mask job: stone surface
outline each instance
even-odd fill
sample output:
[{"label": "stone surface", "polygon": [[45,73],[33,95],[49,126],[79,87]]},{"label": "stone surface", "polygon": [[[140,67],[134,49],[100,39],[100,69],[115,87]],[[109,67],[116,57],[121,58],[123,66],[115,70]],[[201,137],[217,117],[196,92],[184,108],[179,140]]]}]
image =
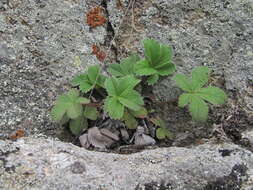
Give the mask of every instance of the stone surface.
[{"label": "stone surface", "polygon": [[[49,0],[41,1],[28,0],[16,1],[12,0],[8,1],[1,1],[0,8],[0,114],[0,138],[12,131],[18,128],[25,129],[27,134],[39,132],[43,132],[54,129],[56,126],[51,123],[49,115],[49,111],[56,97],[67,90],[69,80],[76,74],[84,70],[88,64],[100,64],[95,56],[91,54],[92,50],[91,46],[95,43],[99,45],[104,43],[107,32],[104,26],[97,27],[91,30],[86,23],[86,14],[90,8],[100,5],[101,1],[89,1],[81,0],[71,1],[67,0],[61,1],[53,1]],[[82,64],[78,65],[74,64],[74,59],[77,55],[81,58]]]},{"label": "stone surface", "polygon": [[[212,77],[213,83],[226,89],[237,92],[240,98],[240,102],[249,113],[253,115],[253,82],[253,0],[247,0],[224,1],[216,0],[210,1],[208,0],[196,1],[174,0],[176,1],[159,0],[155,1],[147,1],[143,2],[135,1],[134,6],[131,5],[127,15],[124,18],[119,35],[116,41],[119,51],[127,52],[135,50],[143,52],[141,41],[147,37],[153,38],[172,46],[174,51],[174,62],[179,72],[188,73],[196,66],[202,65],[206,65],[214,70]],[[155,86],[155,92],[157,97],[162,100],[170,100],[176,97],[179,92],[173,85],[169,79]],[[110,21],[113,26],[117,26],[127,7],[128,0],[123,0],[120,7],[116,1],[110,1],[108,8]]]},{"label": "stone surface", "polygon": [[40,137],[21,138],[16,142],[4,141],[0,141],[0,189],[12,190],[19,189],[46,189],[123,189],[132,190],[147,186],[155,186],[155,184],[165,185],[167,189],[178,190],[188,189],[186,190],[207,189],[210,187],[217,187],[217,184],[223,184],[225,179],[229,179],[230,189],[245,189],[253,186],[253,153],[243,149],[236,145],[230,144],[206,144],[190,148],[183,148],[175,147],[147,150],[137,153],[129,155],[121,155],[108,153],[89,151],[74,145]]}]

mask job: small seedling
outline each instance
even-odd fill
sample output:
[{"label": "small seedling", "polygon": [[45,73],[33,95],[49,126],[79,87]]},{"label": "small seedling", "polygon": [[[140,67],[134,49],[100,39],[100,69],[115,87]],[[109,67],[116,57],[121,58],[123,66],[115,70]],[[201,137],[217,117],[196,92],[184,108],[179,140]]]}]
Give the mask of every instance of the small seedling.
[{"label": "small seedling", "polygon": [[70,119],[70,129],[72,133],[78,135],[81,131],[81,130],[87,127],[87,120],[82,116],[83,114],[83,105],[87,104],[91,101],[89,99],[82,97],[79,96],[79,91],[75,89],[71,89],[68,93],[57,98],[56,102],[54,106],[51,111],[51,115],[53,120],[60,123],[60,124],[64,124],[68,122]]},{"label": "small seedling", "polygon": [[131,56],[127,58],[122,60],[120,64],[115,63],[110,65],[108,69],[108,71],[112,76],[117,77],[123,77],[129,75],[135,75],[134,68],[134,66],[140,59],[138,55],[131,55]]},{"label": "small seedling", "polygon": [[195,68],[192,72],[192,75],[190,79],[186,76],[182,74],[176,74],[172,79],[176,82],[177,86],[186,92],[181,95],[180,96],[178,102],[179,107],[184,107],[189,104],[189,110],[193,120],[197,121],[204,122],[207,120],[208,114],[208,106],[206,102],[217,105],[218,104],[224,104],[227,98],[227,97],[224,91],[219,88],[211,86],[210,86],[203,88],[204,85],[208,82],[210,70],[208,67],[203,66]]},{"label": "small seedling", "polygon": [[108,112],[110,117],[113,119],[121,119],[123,116],[125,108],[126,107],[132,110],[136,111],[140,110],[142,105],[144,105],[143,99],[141,95],[133,88],[141,81],[137,79],[130,75],[128,76],[123,77],[116,79],[118,78],[112,77],[108,78],[105,82],[105,87],[108,94],[108,96],[105,100],[105,104],[104,108],[106,112]]},{"label": "small seedling", "polygon": [[175,71],[175,66],[172,62],[172,49],[168,46],[161,44],[160,44],[154,40],[150,39],[146,39],[148,40],[144,40],[145,57],[146,58],[136,63],[134,69],[136,74],[142,76],[148,76],[148,77],[147,81],[149,85],[153,85],[154,84],[158,81],[160,75],[161,76],[165,76],[173,74]]},{"label": "small seedling", "polygon": [[156,137],[159,139],[165,139],[167,138],[172,139],[174,136],[172,132],[170,131],[169,130],[166,126],[165,122],[161,119],[158,117],[156,118],[151,118],[150,121],[159,128],[156,129]]},{"label": "small seedling", "polygon": [[90,91],[93,88],[104,87],[104,82],[106,78],[106,77],[100,74],[101,72],[101,68],[97,65],[93,66],[91,66],[89,67],[87,72],[83,74],[79,75],[75,77],[74,78],[71,82],[72,86],[79,86],[79,87],[81,91],[86,93]]}]

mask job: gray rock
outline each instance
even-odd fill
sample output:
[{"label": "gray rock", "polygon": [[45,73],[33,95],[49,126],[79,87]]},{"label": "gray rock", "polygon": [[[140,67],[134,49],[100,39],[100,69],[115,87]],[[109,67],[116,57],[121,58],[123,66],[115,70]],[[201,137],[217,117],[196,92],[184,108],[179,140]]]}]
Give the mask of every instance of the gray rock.
[{"label": "gray rock", "polygon": [[[118,49],[125,48],[125,51],[130,51],[134,49],[143,52],[141,41],[147,37],[153,38],[165,44],[172,45],[174,52],[174,63],[176,64],[178,72],[189,73],[195,67],[201,65],[207,65],[214,71],[212,77],[216,82],[215,84],[224,88],[235,91],[239,95],[240,103],[249,113],[253,113],[252,83],[253,79],[253,11],[253,0],[224,1],[216,0],[191,1],[179,0],[172,1],[162,0],[156,1],[152,1],[139,2],[135,1],[134,8],[130,7],[130,11],[124,18],[125,20],[121,26],[122,30],[119,34],[117,45]],[[178,96],[179,91],[168,78],[155,86],[154,91],[157,97],[162,100],[170,100]],[[110,1],[108,8],[111,23],[117,25],[119,21],[118,17],[122,17],[124,10],[126,10],[128,0],[121,4],[126,9],[118,9],[116,1]],[[132,16],[134,16],[134,23],[132,23]],[[127,43],[131,37],[131,43]]]},{"label": "gray rock", "polygon": [[[95,64],[100,64],[94,55],[91,54],[93,44],[103,44],[107,33],[104,25],[91,30],[86,22],[86,14],[89,9],[97,5],[95,1],[88,2],[84,0],[72,1],[60,1],[54,0],[36,1],[32,0],[12,1],[1,1],[0,8],[0,114],[0,132],[1,136],[19,128],[25,129],[28,134],[49,131],[59,127],[52,124],[49,115],[50,109],[56,97],[66,91],[69,86],[69,81],[74,75],[83,71],[88,65]],[[79,56],[82,62],[81,65],[74,64],[74,57]]]},{"label": "gray rock", "polygon": [[[209,186],[215,187],[216,182],[222,183],[222,179],[230,178],[231,190],[237,186],[242,189],[246,189],[252,186],[253,172],[253,153],[232,144],[206,144],[190,148],[183,148],[175,147],[147,150],[137,153],[129,155],[123,155],[91,151],[69,144],[49,139],[32,137],[19,139],[17,142],[0,141],[0,150],[5,149],[9,154],[0,152],[0,189],[10,190],[21,189],[77,189],[125,189],[129,190],[140,189],[145,186],[166,185],[167,189],[180,190],[189,190],[204,189]],[[9,151],[5,148],[9,146]]]}]

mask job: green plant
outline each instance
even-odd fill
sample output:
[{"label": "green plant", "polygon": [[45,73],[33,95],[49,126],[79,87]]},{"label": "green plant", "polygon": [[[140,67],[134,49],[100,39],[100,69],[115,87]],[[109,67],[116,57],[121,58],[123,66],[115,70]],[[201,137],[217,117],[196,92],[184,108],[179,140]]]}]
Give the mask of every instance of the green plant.
[{"label": "green plant", "polygon": [[207,120],[208,114],[208,106],[206,102],[208,102],[212,104],[224,104],[227,98],[227,97],[224,91],[216,87],[210,86],[203,88],[204,85],[208,82],[210,70],[208,67],[203,66],[195,68],[192,72],[192,75],[190,79],[186,76],[182,74],[176,74],[172,79],[176,82],[177,86],[186,92],[181,95],[180,96],[178,102],[179,107],[184,107],[189,104],[189,110],[193,120],[203,122]]},{"label": "green plant", "polygon": [[140,81],[129,74],[128,76],[123,77],[116,79],[115,77],[111,77],[105,80],[105,87],[107,91],[108,95],[108,96],[105,100],[105,104],[104,109],[108,112],[110,117],[114,119],[121,119],[123,116],[125,107],[129,108],[130,109],[136,111],[140,110],[142,105],[145,105],[141,96],[134,88]]},{"label": "green plant", "polygon": [[132,55],[127,58],[122,60],[120,64],[115,63],[110,65],[108,69],[108,71],[112,76],[117,77],[123,77],[129,75],[135,75],[134,68],[134,66],[140,59],[138,55],[134,54],[135,55]]},{"label": "green plant", "polygon": [[70,83],[73,85],[71,86],[79,86],[79,87],[81,91],[86,93],[90,91],[93,87],[94,88],[104,87],[104,82],[106,78],[106,77],[100,74],[101,72],[101,68],[97,65],[93,66],[91,66],[89,67],[87,72],[83,74],[79,75],[75,77],[74,78]]},{"label": "green plant", "polygon": [[150,121],[155,125],[159,127],[156,130],[156,137],[159,139],[163,139],[167,138],[172,139],[174,137],[173,132],[172,134],[166,126],[165,122],[161,119],[159,117],[157,118],[151,118]]},{"label": "green plant", "polygon": [[[144,40],[145,58],[141,60],[138,55],[133,55],[121,61],[120,64],[110,64],[108,70],[110,76],[108,77],[101,74],[101,68],[97,65],[88,67],[87,71],[73,78],[71,82],[72,88],[69,92],[58,97],[51,111],[52,119],[62,125],[67,123],[73,135],[78,135],[87,128],[91,120],[103,119],[105,111],[111,119],[116,119],[124,121],[128,129],[136,129],[142,118],[151,121],[156,127],[156,135],[157,139],[172,138],[174,137],[166,127],[164,122],[158,118],[150,118],[151,113],[146,110],[142,95],[137,89],[146,82],[150,85],[155,84],[161,76],[167,76],[175,73],[175,66],[172,62],[172,49],[151,39]],[[215,104],[221,104],[225,102],[226,94],[218,88],[209,86],[205,88],[202,87],[208,82],[209,70],[207,67],[199,67],[193,70],[191,79],[182,74],[176,74],[173,78],[181,89],[185,91],[179,98],[179,106],[182,107],[188,105],[193,119],[197,121],[204,121],[207,119],[208,107],[205,101]]]},{"label": "green plant", "polygon": [[55,103],[55,104],[51,111],[51,115],[53,120],[62,124],[67,123],[70,119],[70,130],[71,130],[73,134],[78,134],[82,131],[81,130],[87,127],[87,121],[82,117],[83,111],[83,105],[87,104],[91,101],[89,99],[82,97],[78,96],[80,95],[79,91],[75,89],[71,89],[67,94],[59,96]]},{"label": "green plant", "polygon": [[161,76],[166,76],[174,73],[175,71],[175,66],[172,62],[172,49],[168,46],[161,44],[160,44],[154,40],[150,39],[145,39],[144,42],[145,55],[145,59],[142,60],[137,62],[137,64],[135,64],[134,69],[136,74],[142,76],[148,76],[148,77],[147,81],[149,85],[153,85],[154,84],[158,81],[160,75]]}]

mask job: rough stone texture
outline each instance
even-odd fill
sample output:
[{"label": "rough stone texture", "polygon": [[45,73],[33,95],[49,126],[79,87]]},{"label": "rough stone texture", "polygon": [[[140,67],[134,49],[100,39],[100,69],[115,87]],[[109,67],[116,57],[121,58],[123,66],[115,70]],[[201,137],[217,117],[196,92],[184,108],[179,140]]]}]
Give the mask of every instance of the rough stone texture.
[{"label": "rough stone texture", "polygon": [[[132,7],[128,5],[129,0],[61,0],[0,0],[0,138],[4,138],[12,131],[21,128],[26,131],[26,135],[54,131],[56,126],[52,124],[48,114],[53,101],[56,96],[67,90],[69,79],[75,74],[81,71],[89,64],[95,64],[99,63],[91,53],[91,44],[108,45],[112,33],[119,34],[113,46],[116,55],[121,58],[133,51],[143,53],[143,48],[140,42],[147,37],[152,37],[164,43],[172,45],[174,52],[174,61],[179,72],[189,73],[192,68],[199,65],[209,65],[214,71],[211,82],[238,94],[240,102],[252,115],[253,95],[253,0],[174,0],[136,1]],[[0,189],[8,190],[19,189],[136,189],[207,190],[222,188],[228,190],[252,190],[253,184],[253,158],[252,153],[234,144],[206,144],[189,148],[171,147],[145,151],[130,155],[120,155],[108,153],[91,152],[73,145],[37,136],[20,139],[16,142],[7,141],[0,141]],[[90,30],[85,21],[85,16],[89,9],[102,3],[105,6],[113,30],[109,31],[107,25]],[[167,100],[174,99],[180,93],[171,80],[167,79],[157,85],[154,90],[158,98]],[[128,6],[129,10],[118,33],[117,32],[122,17]],[[242,135],[252,141],[252,130],[248,130]],[[83,65],[77,65],[72,62],[76,56],[80,57]],[[182,140],[186,131],[193,128],[184,128],[182,123]],[[203,131],[210,131],[206,127],[202,126]],[[173,145],[183,145],[176,141]],[[178,116],[184,115],[183,110]],[[173,115],[174,120],[179,118]],[[190,141],[186,140],[184,146]]]},{"label": "rough stone texture", "polygon": [[46,189],[124,189],[133,190],[137,187],[141,188],[151,183],[166,184],[167,189],[180,190],[186,189],[193,190],[206,188],[218,180],[221,184],[223,179],[229,178],[233,174],[233,189],[245,189],[253,186],[253,154],[235,145],[229,144],[206,144],[190,148],[181,148],[177,147],[163,148],[148,150],[139,153],[128,155],[122,155],[89,151],[73,145],[49,139],[39,138],[23,138],[16,142],[4,141],[0,141],[0,189]]},{"label": "rough stone texture", "polygon": [[[134,8],[130,5],[130,10],[125,19],[121,27],[120,35],[117,40],[118,48],[123,51],[141,50],[142,46],[139,42],[144,38],[149,37],[154,38],[166,44],[170,44],[174,50],[174,62],[179,72],[188,73],[193,67],[201,65],[206,65],[210,67],[214,70],[213,77],[215,85],[226,87],[227,90],[234,90],[239,93],[241,103],[245,106],[249,113],[253,114],[253,53],[253,0],[238,0],[232,1],[226,0],[222,1],[218,0],[189,0],[191,1],[181,0],[170,1],[164,0],[158,0],[156,1],[135,1]],[[155,87],[156,95],[161,99],[169,100],[175,98],[178,92],[172,85],[170,80],[166,80]],[[121,2],[121,8],[116,1],[110,1],[108,8],[112,26],[117,26],[127,6],[127,0]]]},{"label": "rough stone texture", "polygon": [[[25,129],[27,133],[43,132],[54,129],[55,126],[51,123],[48,113],[56,97],[67,89],[69,80],[75,74],[84,70],[88,64],[98,64],[96,57],[91,54],[92,50],[91,47],[93,43],[102,44],[104,43],[107,32],[104,26],[95,28],[91,30],[86,23],[86,14],[90,8],[101,4],[101,1],[91,1],[79,0],[71,1],[67,0],[59,1],[43,0],[45,1],[23,0],[19,1],[9,0],[1,0],[0,5],[0,114],[0,138],[12,131],[18,128]],[[83,64],[79,65],[74,64],[74,60],[75,56],[79,56]]]}]

